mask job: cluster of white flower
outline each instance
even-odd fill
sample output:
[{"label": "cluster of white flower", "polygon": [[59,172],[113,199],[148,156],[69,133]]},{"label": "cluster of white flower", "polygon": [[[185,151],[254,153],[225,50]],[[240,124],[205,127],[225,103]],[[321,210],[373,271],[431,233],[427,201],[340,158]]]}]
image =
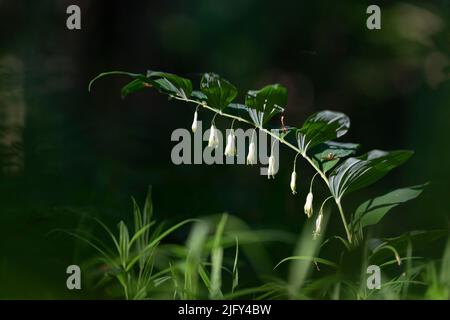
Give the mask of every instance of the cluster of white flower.
[{"label": "cluster of white flower", "polygon": [[[225,156],[236,156],[236,137],[232,128],[231,128],[227,138],[227,143],[224,152]],[[247,165],[253,165],[257,163],[257,159],[256,146],[254,140],[254,136],[252,136],[249,146],[249,151],[246,160]],[[313,178],[311,182],[311,186],[304,205],[304,212],[310,219],[313,215],[313,199],[312,186]],[[217,129],[213,122],[211,125],[208,143],[208,147],[215,148],[219,147],[219,139]],[[276,160],[272,152],[268,161],[268,168],[267,175],[269,179],[275,177],[276,171],[275,167],[276,165]],[[323,217],[322,207],[316,220],[315,229],[313,233],[313,238],[317,239],[320,234]],[[296,184],[297,178],[297,173],[295,167],[296,157],[294,161],[294,168],[291,174],[290,187],[293,195],[297,194],[297,188]],[[192,132],[195,133],[198,126],[198,113],[196,109],[192,125]]]}]

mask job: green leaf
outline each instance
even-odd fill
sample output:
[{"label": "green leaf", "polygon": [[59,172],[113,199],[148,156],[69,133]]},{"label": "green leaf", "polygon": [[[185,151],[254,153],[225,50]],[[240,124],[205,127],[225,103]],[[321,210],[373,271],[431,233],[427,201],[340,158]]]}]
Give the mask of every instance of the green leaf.
[{"label": "green leaf", "polygon": [[234,258],[232,277],[232,290],[231,288],[232,294],[237,286],[238,286],[239,282],[239,271],[237,267],[239,255],[239,244],[238,237],[235,238],[236,243],[235,260]]},{"label": "green leaf", "polygon": [[450,66],[448,66],[444,68],[443,71],[445,73],[448,75],[450,75]]},{"label": "green leaf", "polygon": [[339,200],[341,199],[343,195],[367,186],[379,180],[395,167],[399,166],[408,160],[414,152],[402,150],[388,152],[379,150],[372,150],[366,154],[357,158],[353,157],[347,159],[332,171],[329,177],[329,181],[331,193]]},{"label": "green leaf", "polygon": [[362,228],[372,225],[377,224],[384,216],[390,210],[395,207],[410,200],[414,199],[419,196],[427,185],[428,184],[424,184],[398,189],[381,196],[371,199],[361,204],[356,210],[352,223],[353,228],[357,227]]},{"label": "green leaf", "polygon": [[129,245],[129,234],[128,229],[126,225],[122,220],[118,225],[119,231],[119,248],[120,248],[119,252],[119,256],[121,263],[124,268],[126,267],[126,263],[128,259],[129,255],[130,246]]},{"label": "green leaf", "polygon": [[152,86],[146,78],[138,78],[133,80],[124,86],[121,90],[121,97],[124,98],[129,94],[142,89],[147,88]]},{"label": "green leaf", "polygon": [[320,143],[338,138],[344,135],[348,130],[350,126],[350,119],[344,113],[326,110],[325,111],[321,111],[312,115],[306,120],[301,128],[297,132],[297,140],[299,148],[302,152],[306,152],[307,150]]},{"label": "green leaf", "polygon": [[174,74],[156,71],[147,71],[147,78],[150,79],[152,84],[160,91],[167,94],[174,95],[186,99],[190,97],[192,90],[192,84],[189,79],[183,78]]},{"label": "green leaf", "polygon": [[142,219],[143,225],[149,224],[152,219],[153,215],[153,210],[152,191],[152,187],[151,184],[148,188],[148,189],[145,201]]},{"label": "green leaf", "polygon": [[119,71],[113,71],[100,74],[90,81],[88,89],[90,91],[94,82],[103,77],[111,75],[125,75],[133,78],[133,80],[124,86],[121,90],[121,94],[123,98],[129,94],[147,87],[154,87],[163,93],[176,96],[185,99],[190,97],[192,90],[192,84],[190,80],[168,73],[156,71],[148,71],[146,75],[142,74]]},{"label": "green leaf", "polygon": [[274,268],[275,269],[282,264],[287,261],[296,260],[307,261],[311,261],[315,263],[320,263],[324,265],[327,265],[336,268],[338,268],[338,265],[332,261],[317,257],[305,256],[292,256],[285,258],[278,263]]},{"label": "green leaf", "polygon": [[374,249],[371,256],[370,255],[369,259],[376,254],[382,250],[387,250],[391,251],[394,255],[396,261],[399,266],[401,265],[401,258],[396,248],[390,245],[383,243]]},{"label": "green leaf", "polygon": [[228,109],[229,108],[242,111],[248,112],[248,107],[242,104],[238,103],[232,103],[228,105]]},{"label": "green leaf", "polygon": [[114,75],[125,75],[134,78],[145,78],[145,75],[136,73],[132,73],[123,71],[109,71],[111,72],[107,72],[101,73],[99,74],[90,81],[88,87],[88,91],[90,92],[94,83],[99,79],[107,76]]},{"label": "green leaf", "polygon": [[[401,253],[406,251],[408,246],[412,245],[414,249],[414,252],[419,252],[422,250],[427,250],[432,242],[436,241],[442,238],[447,237],[449,233],[447,229],[441,230],[417,230],[408,232],[401,235],[397,237],[389,238],[375,238],[369,239],[368,244],[369,248],[372,250],[383,245],[389,245],[395,248],[399,252]],[[381,252],[377,254],[377,260],[382,261],[390,256],[389,252]]]},{"label": "green leaf", "polygon": [[221,288],[222,286],[222,278],[221,271],[223,263],[223,248],[221,245],[221,239],[222,239],[226,223],[227,223],[228,216],[227,214],[223,214],[218,224],[214,235],[213,246],[211,253],[211,279],[210,298],[215,299],[219,299],[223,297]]},{"label": "green leaf", "polygon": [[313,161],[324,173],[330,170],[338,163],[340,159],[351,155],[355,153],[360,146],[359,144],[351,143],[343,143],[331,141],[327,141],[316,146],[311,149],[308,153]]},{"label": "green leaf", "polygon": [[205,73],[201,79],[200,88],[203,94],[207,97],[208,103],[211,107],[221,110],[225,109],[235,98],[237,95],[237,91],[236,87],[226,80],[222,78],[218,75],[213,73]]},{"label": "green leaf", "polygon": [[253,121],[257,126],[263,126],[267,122],[274,116],[279,113],[283,112],[285,107],[287,103],[287,89],[279,84],[271,84],[273,85],[268,85],[259,90],[254,90],[248,91],[245,101],[246,106],[249,108],[249,114]]},{"label": "green leaf", "polygon": [[201,91],[195,90],[193,92],[192,90],[191,97],[196,99],[200,101],[207,101],[207,96],[203,93]]},{"label": "green leaf", "polygon": [[244,119],[249,121],[251,120],[249,117],[249,108],[243,104],[237,103],[232,103],[228,105],[227,109],[227,113],[232,114],[230,115],[238,116]]}]

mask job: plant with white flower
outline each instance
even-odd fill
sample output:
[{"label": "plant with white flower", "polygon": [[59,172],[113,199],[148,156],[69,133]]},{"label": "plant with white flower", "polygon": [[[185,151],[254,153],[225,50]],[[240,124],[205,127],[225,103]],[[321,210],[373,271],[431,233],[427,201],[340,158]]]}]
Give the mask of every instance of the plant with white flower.
[{"label": "plant with white flower", "polygon": [[[265,133],[269,135],[295,152],[294,167],[290,177],[290,188],[293,195],[297,194],[297,172],[295,166],[296,159],[300,155],[316,172],[311,182],[304,206],[304,212],[310,218],[313,214],[313,201],[312,184],[316,176],[320,177],[331,195],[326,199],[333,199],[337,213],[345,230],[346,239],[341,238],[349,249],[363,240],[365,228],[377,223],[390,210],[394,195],[396,204],[417,197],[423,189],[424,185],[400,189],[377,198],[377,207],[389,206],[382,210],[372,210],[370,201],[363,204],[351,215],[345,212],[342,200],[351,193],[366,187],[382,178],[390,171],[406,162],[414,152],[403,150],[389,151],[373,150],[359,156],[354,156],[360,145],[335,141],[349,131],[350,121],[348,116],[341,112],[326,110],[312,114],[299,127],[285,126],[284,117],[277,118],[283,113],[287,103],[287,89],[279,84],[270,84],[258,90],[248,91],[243,102],[236,104],[237,91],[236,87],[215,73],[206,73],[202,75],[198,89],[194,90],[191,80],[174,74],[152,71],[142,74],[114,71],[100,74],[89,83],[89,90],[97,79],[110,75],[128,75],[132,80],[124,86],[121,91],[123,97],[137,90],[153,88],[175,100],[191,103],[196,106],[192,128],[193,133],[197,130],[197,109],[201,107],[214,113],[208,143],[209,147],[215,148],[219,145],[218,130],[215,126],[214,120],[216,116],[227,118]],[[253,135],[249,145],[246,161],[250,166],[257,163],[256,146]],[[225,155],[233,157],[236,153],[234,132],[232,129],[227,137]],[[274,178],[278,164],[272,152],[270,154],[267,178]],[[322,206],[316,219],[315,237],[322,232],[324,215]],[[268,129],[268,123],[274,124],[282,122],[277,134]]]}]

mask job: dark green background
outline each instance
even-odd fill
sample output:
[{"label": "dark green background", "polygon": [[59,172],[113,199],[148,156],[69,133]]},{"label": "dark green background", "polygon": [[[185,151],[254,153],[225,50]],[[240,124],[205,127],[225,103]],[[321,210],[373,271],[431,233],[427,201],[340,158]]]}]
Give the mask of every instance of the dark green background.
[{"label": "dark green background", "polygon": [[[92,228],[83,216],[97,216],[111,224],[131,216],[131,194],[142,203],[149,183],[153,186],[157,219],[170,221],[226,211],[243,219],[255,228],[271,228],[298,232],[304,223],[303,202],[312,172],[303,161],[298,168],[301,192],[294,198],[288,189],[293,153],[282,147],[280,171],[273,182],[259,175],[259,168],[241,166],[174,166],[170,158],[172,130],[191,126],[193,106],[171,101],[153,91],[142,91],[121,100],[119,90],[126,80],[119,77],[99,81],[92,93],[87,93],[87,83],[97,73],[109,70],[144,72],[148,69],[168,71],[197,79],[198,73],[212,71],[220,74],[240,88],[239,101],[247,90],[277,82],[289,88],[289,101],[285,116],[287,124],[299,126],[310,113],[323,109],[339,110],[349,115],[352,121],[351,130],[343,140],[362,144],[361,152],[373,149],[413,149],[416,154],[406,165],[394,171],[382,181],[346,200],[345,205],[353,208],[366,199],[395,188],[431,181],[431,185],[420,198],[391,212],[372,232],[381,236],[395,236],[412,229],[448,228],[450,177],[449,165],[450,83],[442,68],[449,67],[450,39],[450,1],[401,1],[377,2],[382,8],[382,30],[369,31],[366,27],[366,1],[270,1],[248,0],[205,1],[8,1],[0,0],[0,61],[6,57],[14,60],[13,66],[3,63],[0,84],[0,135],[11,134],[6,114],[18,113],[14,106],[20,105],[25,114],[24,125],[14,129],[20,142],[14,145],[0,144],[0,298],[63,298],[96,296],[88,289],[73,293],[65,289],[65,266],[82,261],[89,253],[66,234],[48,232],[55,229]],[[69,31],[66,27],[66,6],[77,3],[82,9],[82,31]],[[282,247],[271,256],[274,263],[293,252],[291,247]],[[328,232],[343,234],[341,222],[333,215]],[[17,154],[23,154],[23,165],[13,172],[8,169]],[[427,251],[430,257],[441,254],[441,246],[430,246]],[[5,93],[18,90],[23,102],[19,103]],[[201,111],[200,118],[208,124],[212,115]],[[186,235],[180,232],[173,239],[181,242]],[[224,121],[218,126],[223,129],[230,125]]]}]

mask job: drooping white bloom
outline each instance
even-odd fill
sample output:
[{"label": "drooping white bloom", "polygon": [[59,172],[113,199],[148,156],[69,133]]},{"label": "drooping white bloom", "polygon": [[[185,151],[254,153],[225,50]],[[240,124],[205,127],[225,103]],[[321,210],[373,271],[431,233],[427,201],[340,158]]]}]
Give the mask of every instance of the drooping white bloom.
[{"label": "drooping white bloom", "polygon": [[297,175],[295,170],[294,170],[291,175],[290,187],[293,195],[295,195],[297,192],[296,187],[296,183]]},{"label": "drooping white bloom", "polygon": [[304,207],[304,212],[308,217],[309,218],[312,216],[313,212],[313,193],[311,192],[309,192],[307,196],[306,201]]},{"label": "drooping white bloom", "polygon": [[236,152],[235,141],[235,136],[233,131],[232,129],[227,138],[227,143],[224,154],[226,155],[224,156],[235,156]]},{"label": "drooping white bloom", "polygon": [[213,124],[212,124],[210,129],[210,133],[208,143],[208,147],[214,148],[218,147],[219,143],[218,135],[217,134],[217,130]]},{"label": "drooping white bloom", "polygon": [[272,154],[269,158],[268,170],[268,174],[267,174],[269,179],[272,178],[274,178],[275,172],[275,158]]},{"label": "drooping white bloom", "polygon": [[195,133],[197,129],[197,121],[198,123],[197,119],[198,115],[197,111],[195,111],[194,116],[193,122],[191,128],[193,133]]},{"label": "drooping white bloom", "polygon": [[313,239],[317,239],[320,234],[321,230],[321,226],[323,218],[323,214],[321,210],[316,220],[315,231],[314,229],[313,235]]},{"label": "drooping white bloom", "polygon": [[249,150],[246,161],[247,165],[251,165],[256,164],[257,159],[256,148],[255,144],[253,140],[253,138],[249,146]]}]

